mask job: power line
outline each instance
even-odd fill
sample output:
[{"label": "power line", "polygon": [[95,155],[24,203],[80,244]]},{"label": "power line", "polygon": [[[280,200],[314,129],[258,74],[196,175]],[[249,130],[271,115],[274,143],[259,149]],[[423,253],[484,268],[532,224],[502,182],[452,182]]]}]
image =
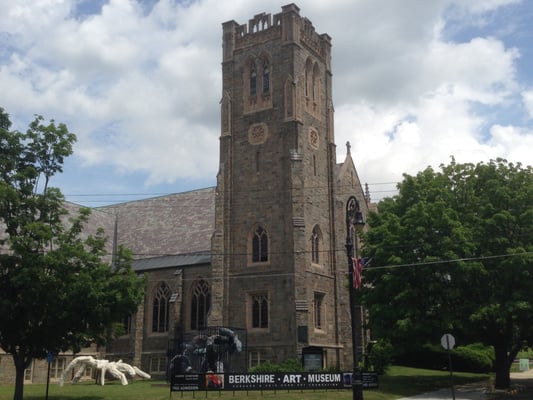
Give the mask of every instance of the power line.
[{"label": "power line", "polygon": [[[155,200],[162,197],[168,196],[185,194],[208,189],[216,189],[212,187],[203,188],[181,192],[169,192],[139,193],[96,193],[64,194],[65,198],[71,199],[77,198],[99,197],[103,199],[84,200],[85,203],[91,203],[95,204],[102,203],[111,206],[124,203],[133,202],[141,202],[149,200]],[[313,191],[313,197],[327,197],[329,194],[329,185],[308,185],[300,188],[296,187],[290,187],[291,195],[293,200],[297,200],[301,197],[306,196],[305,192]],[[263,193],[271,193],[270,189],[263,187],[258,188],[242,190],[233,190],[231,194],[235,196],[244,195],[256,195],[260,196]],[[391,189],[369,190],[371,199],[375,193],[398,193],[398,188]],[[345,191],[352,191],[355,189],[350,185],[343,185],[338,187],[337,194],[341,194]],[[379,182],[375,183],[366,183],[363,185],[374,186],[380,186],[390,184],[396,184],[399,182]],[[130,199],[108,199],[111,197],[125,197]],[[293,193],[296,191],[305,191],[302,193]],[[322,194],[319,190],[323,190]]]},{"label": "power line", "polygon": [[[67,194],[70,196],[82,197],[87,196],[103,196],[101,197],[110,196],[160,196],[169,195],[177,192],[157,192],[149,193],[143,192],[145,193],[91,193]],[[398,184],[401,182],[395,181],[389,182],[375,182],[371,183],[367,182],[364,182],[364,185],[373,186],[387,185],[394,184]],[[197,190],[201,190],[206,189],[213,188],[216,186],[207,186],[207,187],[189,190],[182,193],[192,192]],[[323,186],[307,186],[310,188],[314,188],[321,187]],[[267,189],[261,188],[255,190],[259,191],[263,191]],[[340,187],[345,187],[348,185],[344,185]]]},{"label": "power line", "polygon": [[374,267],[369,267],[368,270],[381,269],[387,269],[409,267],[413,267],[429,265],[454,263],[461,262],[478,261],[482,260],[491,259],[511,257],[528,255],[533,254],[533,252],[529,251],[525,252],[510,254],[506,254],[487,256],[470,257],[454,259],[423,262],[400,264],[394,264],[382,266]]},{"label": "power line", "polygon": [[[208,186],[206,187],[189,190],[182,192],[170,192],[138,193],[92,193],[64,194],[65,196],[76,197],[80,197],[97,196],[101,197],[112,196],[162,196],[174,194],[179,193],[187,193],[213,188],[217,186]],[[236,190],[233,192],[238,193],[263,192],[270,190],[263,186],[255,189],[243,190]],[[364,185],[373,186],[377,186],[391,184],[397,184],[400,182],[383,182],[369,183],[365,182]],[[326,185],[309,185],[302,188],[305,189],[315,189],[324,188],[326,189],[330,186]],[[338,188],[351,188],[351,185],[342,185]],[[295,189],[294,187],[291,189]]]},{"label": "power line", "polygon": [[[447,264],[467,261],[475,261],[508,257],[523,256],[533,254],[533,252],[522,252],[522,253],[499,255],[462,258],[428,262],[423,262],[382,266],[376,267],[367,267],[362,271],[368,271],[380,269],[390,269],[410,267],[416,267],[428,265],[443,264]],[[245,272],[244,273],[230,274],[221,279],[253,279],[279,277],[293,277],[300,273],[290,272],[267,273]],[[339,275],[344,276],[350,273],[342,271],[338,273],[333,270],[329,275]],[[196,277],[194,278],[183,278],[184,281],[196,281],[200,278]],[[214,281],[216,280],[220,280],[220,278],[211,276],[209,279]],[[304,271],[312,273],[314,271]]]},{"label": "power line", "polygon": [[[528,255],[533,254],[533,251],[527,251],[523,252],[510,254],[504,254],[485,256],[465,257],[453,259],[399,264],[393,264],[376,267],[369,267],[369,269],[376,269],[395,268],[430,265],[484,260],[489,259],[503,258]],[[205,255],[209,254],[213,257],[234,256],[238,257],[251,256],[253,253],[226,253],[220,252],[219,253],[207,251],[201,251],[189,253],[134,253],[131,255],[136,256],[147,257],[133,260],[135,261],[145,260],[149,257],[169,257],[184,256]],[[312,250],[301,250],[303,251],[291,252],[270,252],[269,255],[274,256],[292,255],[311,254]],[[339,249],[332,251],[335,253],[344,253],[346,249]],[[321,254],[330,254],[329,250],[325,250],[318,252]]]}]

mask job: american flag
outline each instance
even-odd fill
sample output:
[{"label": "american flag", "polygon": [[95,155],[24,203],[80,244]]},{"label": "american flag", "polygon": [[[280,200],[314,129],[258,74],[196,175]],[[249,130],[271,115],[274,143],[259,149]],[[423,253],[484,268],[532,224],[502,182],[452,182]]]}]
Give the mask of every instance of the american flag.
[{"label": "american flag", "polygon": [[362,273],[363,268],[364,264],[362,259],[358,258],[352,258],[353,264],[352,268],[353,272],[353,286],[355,289],[359,289],[361,287]]}]

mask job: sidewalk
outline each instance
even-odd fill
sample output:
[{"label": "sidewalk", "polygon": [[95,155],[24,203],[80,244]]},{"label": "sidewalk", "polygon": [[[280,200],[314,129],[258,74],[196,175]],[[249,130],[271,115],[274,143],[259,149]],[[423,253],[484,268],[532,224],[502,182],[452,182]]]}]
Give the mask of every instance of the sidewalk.
[{"label": "sidewalk", "polygon": [[[455,400],[533,400],[533,369],[528,371],[515,373],[511,373],[511,385],[513,390],[509,391],[497,391],[491,390],[490,382],[484,382],[476,383],[455,387]],[[453,399],[451,387],[437,391],[399,399],[400,400],[449,400]]]}]

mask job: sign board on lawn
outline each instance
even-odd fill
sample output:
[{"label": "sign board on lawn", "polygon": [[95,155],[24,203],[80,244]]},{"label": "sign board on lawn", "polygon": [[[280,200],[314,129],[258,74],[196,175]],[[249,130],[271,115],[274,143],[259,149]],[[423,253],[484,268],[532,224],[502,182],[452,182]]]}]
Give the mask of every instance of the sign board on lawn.
[{"label": "sign board on lawn", "polygon": [[[313,389],[340,389],[348,387],[351,380],[351,374],[347,373],[303,372],[296,372],[292,373],[219,373],[221,374],[209,373],[196,374],[188,373],[176,373],[171,376],[171,391],[223,390],[292,390],[296,389],[300,390]],[[377,380],[369,376],[365,379],[369,387],[373,387],[373,381],[377,386]]]}]

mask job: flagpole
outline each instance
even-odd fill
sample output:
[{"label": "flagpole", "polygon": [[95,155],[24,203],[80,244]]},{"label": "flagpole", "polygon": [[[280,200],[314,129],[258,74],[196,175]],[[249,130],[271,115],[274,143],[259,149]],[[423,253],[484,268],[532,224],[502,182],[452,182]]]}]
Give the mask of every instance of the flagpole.
[{"label": "flagpole", "polygon": [[352,392],[353,400],[363,400],[363,390],[362,377],[357,355],[357,329],[355,303],[355,271],[358,254],[357,244],[358,238],[358,233],[365,225],[362,214],[359,208],[359,204],[355,196],[350,196],[346,204],[346,244],[345,244],[348,261],[349,283],[349,298],[351,318],[352,350],[353,363],[352,380]]}]

